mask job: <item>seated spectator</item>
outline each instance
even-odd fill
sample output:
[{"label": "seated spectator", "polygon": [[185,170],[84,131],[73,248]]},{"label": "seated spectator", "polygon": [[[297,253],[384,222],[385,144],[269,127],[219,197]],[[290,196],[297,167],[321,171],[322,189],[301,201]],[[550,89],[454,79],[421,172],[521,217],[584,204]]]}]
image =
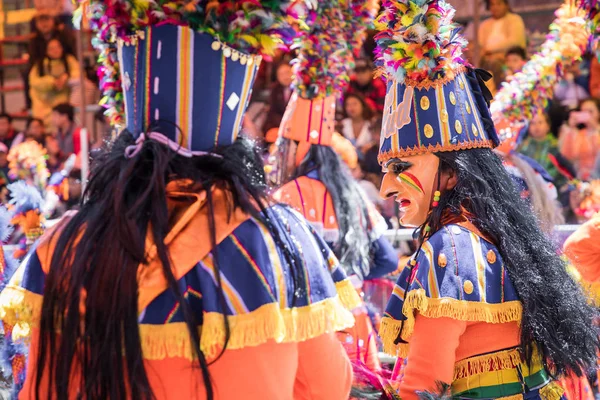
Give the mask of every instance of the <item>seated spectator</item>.
[{"label": "seated spectator", "polygon": [[581,101],[589,97],[586,88],[580,83],[581,79],[581,70],[579,69],[579,65],[575,64],[566,69],[565,77],[556,84],[554,88],[554,98],[562,105],[570,109],[576,108]]},{"label": "seated spectator", "polygon": [[558,147],[558,141],[552,134],[550,130],[550,118],[547,112],[539,112],[534,117],[530,123],[527,137],[523,141],[519,147],[518,151],[538,162],[549,174],[552,177],[554,185],[557,189],[560,203],[564,206],[568,206],[569,202],[568,187],[569,182],[577,175],[571,163],[560,154]]},{"label": "seated spectator", "polygon": [[505,62],[507,69],[507,75],[511,76],[521,71],[524,66],[527,62],[527,57],[525,48],[518,46],[514,46],[509,49],[506,53],[505,58]]},{"label": "seated spectator", "polygon": [[31,109],[31,100],[29,94],[29,74],[34,65],[38,64],[45,57],[47,44],[52,39],[57,39],[62,43],[65,54],[75,55],[75,36],[72,30],[62,28],[59,26],[52,10],[47,8],[41,8],[35,7],[39,10],[36,16],[32,21],[32,30],[33,36],[29,42],[27,55],[29,63],[24,72],[25,91],[27,108]]},{"label": "seated spectator", "polygon": [[502,69],[506,52],[511,48],[517,46],[524,48],[526,47],[526,37],[525,26],[522,18],[517,14],[510,12],[510,8],[508,0],[487,0],[487,7],[491,14],[491,18],[487,19],[481,23],[478,33],[478,39],[482,54],[481,63],[481,67],[492,72],[494,79],[495,87],[499,87],[504,78]]},{"label": "seated spectator", "polygon": [[61,152],[67,157],[71,154],[79,155],[81,147],[80,138],[81,132],[81,128],[76,126],[74,119],[74,107],[67,103],[57,105],[53,108],[51,116],[53,125],[57,132],[57,138]]},{"label": "seated spectator", "polygon": [[577,173],[577,177],[582,180],[588,180],[591,176],[594,166],[595,161],[599,153],[600,147],[600,105],[597,99],[589,98],[580,103],[580,111],[572,111],[569,116],[568,124],[561,134],[559,141],[559,147],[560,151],[574,166]]},{"label": "seated spectator", "polygon": [[13,147],[23,142],[28,140],[32,140],[37,141],[40,145],[44,145],[44,130],[43,121],[39,119],[29,118],[26,123],[26,128],[24,132],[20,132],[15,138],[13,142],[12,147]]},{"label": "seated spectator", "polygon": [[370,121],[372,117],[372,110],[367,104],[364,98],[360,94],[352,93],[345,96],[343,104],[344,118],[341,122],[342,135],[351,141],[358,150],[362,151],[362,149],[370,145],[372,141],[370,129]]},{"label": "seated spectator", "polygon": [[41,119],[31,118],[27,120],[25,134],[25,140],[34,140],[44,146],[44,135],[45,135],[43,122]]},{"label": "seated spectator", "polygon": [[369,60],[365,59],[356,60],[354,71],[355,73],[351,80],[347,91],[346,96],[357,93],[363,96],[369,106],[380,115],[383,111],[385,101],[386,87],[383,81],[379,78],[373,78],[373,65]]},{"label": "seated spectator", "polygon": [[0,142],[2,143],[10,150],[11,146],[17,135],[12,125],[12,118],[9,114],[3,113],[0,116]]},{"label": "seated spectator", "polygon": [[291,87],[293,76],[291,67],[286,61],[277,66],[276,75],[277,81],[272,85],[269,103],[269,109],[262,128],[264,134],[272,128],[278,128],[285,112],[287,105],[292,93]]},{"label": "seated spectator", "polygon": [[30,94],[32,101],[32,114],[34,118],[42,119],[47,126],[50,122],[50,115],[54,106],[69,101],[70,95],[69,79],[71,79],[79,77],[79,67],[76,59],[71,55],[65,53],[61,42],[57,39],[51,39],[47,46],[46,57],[34,65],[30,73]]}]

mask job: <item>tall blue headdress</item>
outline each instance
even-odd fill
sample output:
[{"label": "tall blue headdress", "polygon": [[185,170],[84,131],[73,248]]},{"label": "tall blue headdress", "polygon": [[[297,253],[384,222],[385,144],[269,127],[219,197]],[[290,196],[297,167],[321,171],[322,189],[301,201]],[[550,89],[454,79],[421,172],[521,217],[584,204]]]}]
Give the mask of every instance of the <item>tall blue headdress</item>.
[{"label": "tall blue headdress", "polygon": [[459,27],[451,21],[455,10],[443,0],[384,0],[381,13],[376,22],[376,27],[380,32],[376,38],[379,73],[387,79],[387,87],[380,146],[379,159],[382,163],[393,158],[429,153],[487,147],[492,148],[498,144],[498,139],[489,115],[487,100],[491,97],[484,84],[484,71],[474,71],[462,57],[462,51],[467,41],[458,33]]},{"label": "tall blue headdress", "polygon": [[217,146],[233,144],[239,134],[243,118],[262,57],[272,55],[275,49],[290,42],[293,32],[286,19],[290,1],[233,1],[226,4],[213,0],[196,1],[120,0],[91,0],[87,11],[93,28],[99,32],[95,43],[102,53],[101,87],[104,93],[103,104],[107,106],[113,124],[130,132],[136,137],[151,132],[159,132],[165,144],[188,153],[210,150]]}]

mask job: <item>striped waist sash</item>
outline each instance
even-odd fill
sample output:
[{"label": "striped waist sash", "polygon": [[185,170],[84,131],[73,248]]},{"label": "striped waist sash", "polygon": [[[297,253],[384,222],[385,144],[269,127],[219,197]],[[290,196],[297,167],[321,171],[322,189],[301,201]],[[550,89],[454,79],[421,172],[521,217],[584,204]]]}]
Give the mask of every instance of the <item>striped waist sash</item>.
[{"label": "striped waist sash", "polygon": [[[513,348],[488,354],[467,358],[456,363],[452,387],[453,399],[498,399],[513,400],[535,398],[540,398],[546,400],[559,400],[562,395],[561,389],[552,381],[539,357],[535,356],[530,364],[524,361],[518,348]],[[539,395],[535,395],[536,391]]]}]

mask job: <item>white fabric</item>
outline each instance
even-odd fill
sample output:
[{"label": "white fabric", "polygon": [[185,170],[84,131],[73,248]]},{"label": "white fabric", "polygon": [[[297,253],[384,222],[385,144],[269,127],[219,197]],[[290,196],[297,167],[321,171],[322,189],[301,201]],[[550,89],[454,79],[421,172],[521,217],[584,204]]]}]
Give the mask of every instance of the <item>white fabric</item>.
[{"label": "white fabric", "polygon": [[370,124],[367,120],[365,122],[358,136],[359,137],[355,137],[352,121],[349,117],[342,120],[342,135],[353,142],[355,146],[359,148],[370,144],[372,140],[372,136],[370,130]]}]

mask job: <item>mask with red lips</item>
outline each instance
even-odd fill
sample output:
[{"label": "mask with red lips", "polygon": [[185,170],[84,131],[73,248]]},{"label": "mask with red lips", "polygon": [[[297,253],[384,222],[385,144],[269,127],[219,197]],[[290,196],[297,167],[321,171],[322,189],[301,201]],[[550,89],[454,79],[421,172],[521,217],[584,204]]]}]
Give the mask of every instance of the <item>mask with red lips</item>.
[{"label": "mask with red lips", "polygon": [[402,225],[410,227],[418,227],[424,223],[430,210],[436,188],[438,170],[440,161],[438,157],[432,154],[421,155],[390,159],[383,167],[384,176],[381,187],[380,194],[383,198],[394,196],[400,207],[400,221]]}]

